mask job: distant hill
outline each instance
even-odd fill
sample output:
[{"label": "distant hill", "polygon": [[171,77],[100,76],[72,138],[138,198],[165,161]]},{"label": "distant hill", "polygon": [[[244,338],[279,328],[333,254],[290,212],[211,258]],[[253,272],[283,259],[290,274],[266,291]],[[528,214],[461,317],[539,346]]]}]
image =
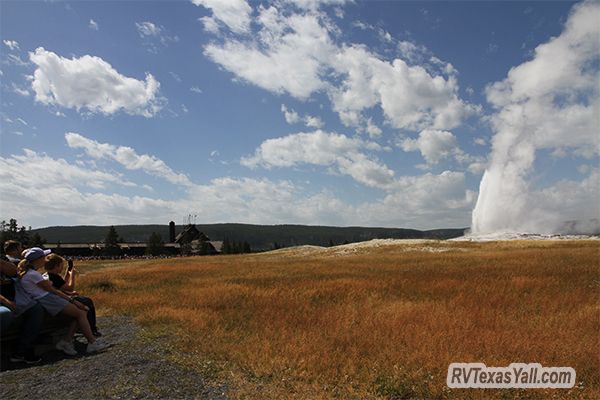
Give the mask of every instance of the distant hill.
[{"label": "distant hill", "polygon": [[[348,227],[338,227],[295,225],[257,225],[228,223],[222,224],[196,225],[199,230],[209,236],[213,240],[222,240],[226,237],[231,241],[246,241],[256,250],[272,249],[276,243],[282,247],[301,245],[315,245],[326,246],[331,242],[335,245],[369,240],[390,238],[395,239],[425,238],[440,239],[446,239],[464,235],[465,228],[457,229],[439,229],[424,231],[409,229],[386,228]],[[49,243],[98,243],[103,241],[108,231],[109,226],[58,226],[31,230],[32,234],[38,233]],[[169,242],[169,225],[120,225],[115,227],[120,237],[127,242],[146,242],[153,231],[160,234],[164,242]],[[183,226],[177,225],[176,233],[182,232]]]}]

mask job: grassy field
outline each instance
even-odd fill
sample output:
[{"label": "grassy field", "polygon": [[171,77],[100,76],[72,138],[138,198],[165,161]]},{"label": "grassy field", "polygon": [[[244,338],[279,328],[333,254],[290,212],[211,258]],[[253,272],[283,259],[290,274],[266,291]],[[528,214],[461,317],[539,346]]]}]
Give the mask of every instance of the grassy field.
[{"label": "grassy field", "polygon": [[[600,241],[521,241],[486,243],[410,242],[376,247],[343,246],[326,249],[303,248],[254,255],[200,257],[163,260],[82,263],[81,292],[93,298],[103,313],[129,314],[158,335],[166,335],[179,350],[178,361],[230,385],[232,398],[266,399],[347,398],[600,398]],[[545,366],[571,366],[577,371],[577,383],[574,389],[548,390],[450,389],[445,386],[447,369],[450,362],[482,362],[489,366],[507,366],[513,362],[537,362]]]}]

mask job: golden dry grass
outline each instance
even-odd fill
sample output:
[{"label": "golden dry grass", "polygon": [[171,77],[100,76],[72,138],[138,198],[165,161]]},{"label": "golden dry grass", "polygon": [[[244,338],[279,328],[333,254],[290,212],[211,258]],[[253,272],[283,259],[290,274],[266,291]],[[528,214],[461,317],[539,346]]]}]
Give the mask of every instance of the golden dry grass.
[{"label": "golden dry grass", "polygon": [[[490,243],[438,242],[399,244],[368,248],[293,251],[241,256],[225,256],[94,264],[85,265],[81,289],[107,313],[128,313],[157,332],[171,332],[171,339],[180,351],[179,361],[230,384],[233,398],[318,398],[600,398],[600,358],[598,350],[600,327],[600,241],[513,241]],[[450,390],[445,386],[447,367],[452,362],[482,362],[489,366],[507,366],[513,362],[538,362],[545,366],[571,366],[577,371],[577,387],[567,390]]]}]

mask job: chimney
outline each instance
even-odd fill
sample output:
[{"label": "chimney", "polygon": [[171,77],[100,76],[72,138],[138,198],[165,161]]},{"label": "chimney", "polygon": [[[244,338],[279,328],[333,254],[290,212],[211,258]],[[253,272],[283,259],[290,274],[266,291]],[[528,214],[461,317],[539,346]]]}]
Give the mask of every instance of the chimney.
[{"label": "chimney", "polygon": [[169,242],[174,244],[176,236],[175,233],[175,224],[172,220],[169,224]]}]

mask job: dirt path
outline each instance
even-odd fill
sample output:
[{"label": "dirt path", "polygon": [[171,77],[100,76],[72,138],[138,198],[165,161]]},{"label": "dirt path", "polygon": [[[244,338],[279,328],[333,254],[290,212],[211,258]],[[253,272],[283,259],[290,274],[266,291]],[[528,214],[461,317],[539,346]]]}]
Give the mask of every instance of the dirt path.
[{"label": "dirt path", "polygon": [[[42,363],[34,366],[23,364],[4,364],[0,373],[0,399],[78,399],[207,399],[214,400],[227,399],[226,386],[216,387],[209,386],[204,378],[196,372],[181,367],[168,360],[168,350],[160,340],[143,339],[140,328],[128,317],[105,317],[100,319],[99,324],[108,341],[114,345],[102,353],[86,356],[82,355],[72,358],[54,350],[44,354]],[[75,345],[82,354],[86,345],[82,342]]]}]

